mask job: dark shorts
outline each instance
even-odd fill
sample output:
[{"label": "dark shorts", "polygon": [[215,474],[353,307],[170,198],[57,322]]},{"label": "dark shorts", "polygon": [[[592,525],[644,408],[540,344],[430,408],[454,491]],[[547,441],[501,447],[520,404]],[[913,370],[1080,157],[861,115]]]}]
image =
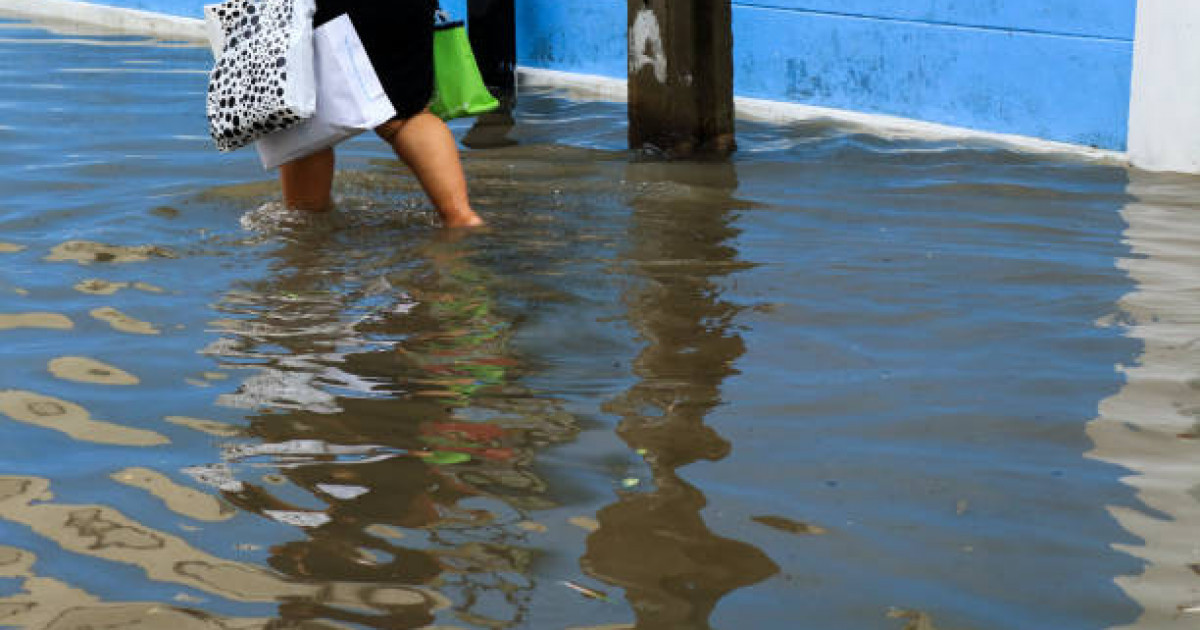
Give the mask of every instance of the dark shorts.
[{"label": "dark shorts", "polygon": [[318,26],[342,14],[348,14],[386,93],[396,110],[398,119],[407,119],[423,110],[431,100],[433,88],[433,27],[435,0],[316,0],[317,8],[314,24]]}]

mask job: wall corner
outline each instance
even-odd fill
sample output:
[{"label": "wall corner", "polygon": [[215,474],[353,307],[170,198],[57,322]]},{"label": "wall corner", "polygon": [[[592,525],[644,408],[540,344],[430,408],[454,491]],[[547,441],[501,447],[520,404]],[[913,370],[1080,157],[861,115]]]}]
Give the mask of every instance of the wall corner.
[{"label": "wall corner", "polygon": [[1200,3],[1195,0],[1138,0],[1128,143],[1129,160],[1133,166],[1144,170],[1200,173]]}]

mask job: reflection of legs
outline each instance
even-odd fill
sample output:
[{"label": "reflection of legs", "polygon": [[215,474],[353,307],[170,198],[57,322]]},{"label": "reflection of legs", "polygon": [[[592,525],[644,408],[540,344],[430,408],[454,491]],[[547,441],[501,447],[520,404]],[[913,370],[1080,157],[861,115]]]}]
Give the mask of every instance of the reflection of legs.
[{"label": "reflection of legs", "polygon": [[442,218],[445,227],[466,227],[482,225],[483,221],[470,207],[466,183],[455,140],[444,122],[426,110],[406,120],[394,120],[375,128],[378,135],[391,145],[398,157],[405,162],[414,173]]},{"label": "reflection of legs", "polygon": [[333,148],[328,148],[305,157],[297,159],[282,165],[279,171],[285,205],[290,209],[317,212],[329,210],[332,205],[331,192],[335,161]]}]

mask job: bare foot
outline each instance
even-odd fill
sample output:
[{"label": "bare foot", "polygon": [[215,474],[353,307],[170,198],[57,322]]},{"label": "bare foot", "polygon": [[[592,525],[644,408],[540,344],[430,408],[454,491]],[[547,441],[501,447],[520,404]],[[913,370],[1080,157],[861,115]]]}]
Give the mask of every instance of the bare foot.
[{"label": "bare foot", "polygon": [[464,228],[481,227],[485,225],[483,219],[476,214],[472,212],[468,214],[458,215],[454,217],[443,217],[443,226],[447,228]]}]

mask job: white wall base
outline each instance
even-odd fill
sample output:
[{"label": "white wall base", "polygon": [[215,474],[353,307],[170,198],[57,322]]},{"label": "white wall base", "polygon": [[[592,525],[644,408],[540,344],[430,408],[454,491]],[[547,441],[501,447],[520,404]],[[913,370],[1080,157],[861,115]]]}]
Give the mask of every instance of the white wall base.
[{"label": "white wall base", "polygon": [[1200,3],[1195,0],[1139,0],[1138,6],[1129,136],[1128,144],[1130,159],[1134,166],[1146,170],[1200,173],[1200,47]]},{"label": "white wall base", "polygon": [[[987,132],[903,118],[743,97],[735,97],[736,114],[741,119],[783,124],[811,121],[827,121],[841,127],[886,138],[968,142],[983,146],[991,146],[1029,153],[1052,154],[1122,166],[1128,160],[1125,153],[1022,136]],[[605,100],[619,102],[627,101],[627,82],[620,79],[523,67],[518,70],[521,86],[550,87],[565,90],[570,97],[582,100]]]}]

